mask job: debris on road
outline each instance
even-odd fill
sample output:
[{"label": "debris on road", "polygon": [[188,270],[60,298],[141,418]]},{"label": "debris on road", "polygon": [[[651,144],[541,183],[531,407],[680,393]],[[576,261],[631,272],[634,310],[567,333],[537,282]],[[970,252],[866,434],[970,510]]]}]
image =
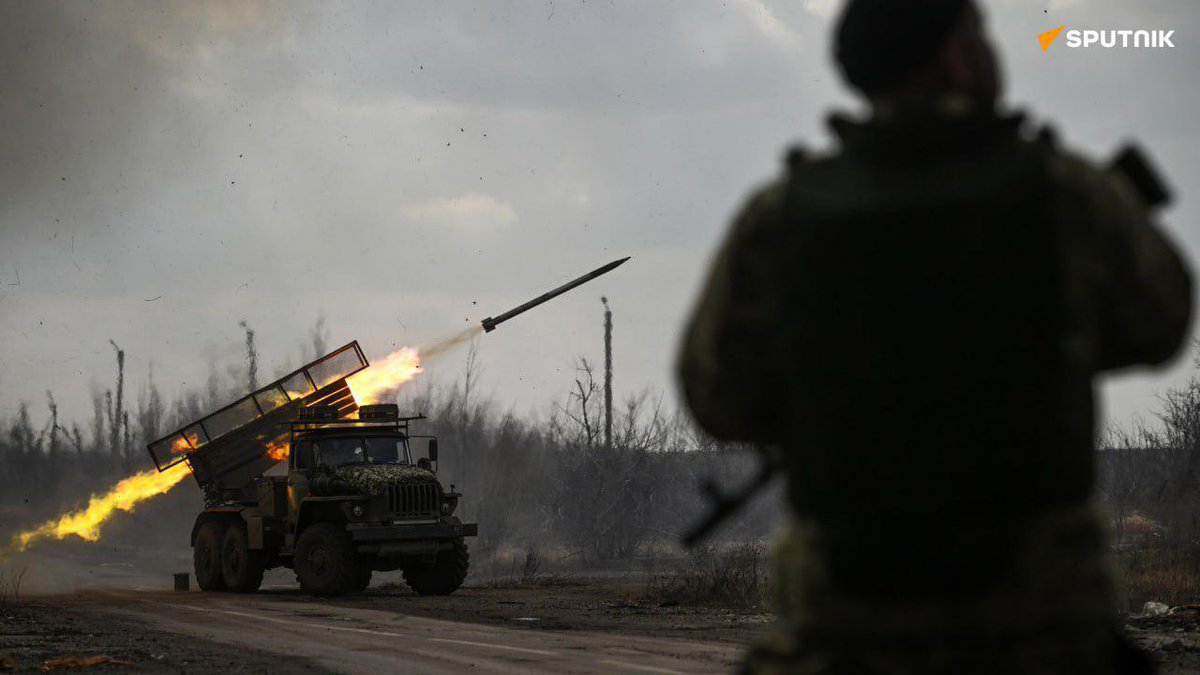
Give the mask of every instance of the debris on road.
[{"label": "debris on road", "polygon": [[64,669],[79,669],[92,668],[104,665],[133,665],[133,662],[115,658],[105,655],[84,656],[68,655],[44,661],[41,666],[42,672]]},{"label": "debris on road", "polygon": [[1149,601],[1144,604],[1142,612],[1142,616],[1163,616],[1169,614],[1172,608],[1164,603],[1152,601]]}]

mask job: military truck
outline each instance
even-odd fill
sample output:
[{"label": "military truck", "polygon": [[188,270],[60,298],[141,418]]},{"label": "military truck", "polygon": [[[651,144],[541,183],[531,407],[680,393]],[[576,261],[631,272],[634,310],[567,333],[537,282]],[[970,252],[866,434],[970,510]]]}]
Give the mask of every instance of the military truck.
[{"label": "military truck", "polygon": [[[375,572],[401,570],[406,583],[420,595],[446,595],[459,588],[469,569],[469,551],[464,538],[477,535],[477,524],[462,523],[454,514],[462,495],[437,480],[438,439],[410,434],[409,425],[423,416],[401,417],[395,404],[357,406],[346,379],[370,366],[357,342],[353,342],[148,445],[149,453],[160,471],[185,461],[205,496],[205,508],[197,517],[191,532],[195,577],[202,591],[257,592],[265,570],[281,566],[293,569],[304,592],[325,597],[364,590]],[[427,454],[414,462],[412,440],[426,440]],[[285,461],[285,472],[272,469]]]}]

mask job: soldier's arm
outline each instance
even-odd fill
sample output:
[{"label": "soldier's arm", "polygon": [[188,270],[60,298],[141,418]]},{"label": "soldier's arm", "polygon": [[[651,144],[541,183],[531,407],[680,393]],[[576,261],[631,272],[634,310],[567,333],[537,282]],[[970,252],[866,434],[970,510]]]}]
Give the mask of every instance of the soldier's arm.
[{"label": "soldier's arm", "polygon": [[778,292],[773,287],[772,248],[779,246],[773,233],[785,187],[775,183],[755,195],[738,215],[732,229],[718,253],[685,334],[678,367],[684,397],[698,423],[713,436],[727,440],[770,442],[777,439],[782,386],[775,380],[781,370],[775,345],[778,338]]},{"label": "soldier's arm", "polygon": [[1107,370],[1142,364],[1159,365],[1175,355],[1185,339],[1190,320],[1191,304],[1191,276],[1177,249],[1153,220],[1129,181],[1119,174],[1099,171],[1088,167],[1082,180],[1086,191],[1085,209],[1100,238],[1098,266],[1103,268],[1097,301],[1096,370]]}]

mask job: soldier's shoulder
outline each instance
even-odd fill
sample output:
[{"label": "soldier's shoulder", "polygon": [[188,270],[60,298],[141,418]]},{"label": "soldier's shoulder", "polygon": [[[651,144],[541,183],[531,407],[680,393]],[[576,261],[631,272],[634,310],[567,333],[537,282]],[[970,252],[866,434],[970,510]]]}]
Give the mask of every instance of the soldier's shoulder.
[{"label": "soldier's shoulder", "polygon": [[740,231],[747,232],[769,228],[776,220],[776,216],[783,208],[786,195],[788,182],[786,176],[779,176],[752,190],[749,197],[744,201],[735,219],[735,228]]},{"label": "soldier's shoulder", "polygon": [[1136,187],[1126,175],[1087,156],[1081,152],[1060,145],[1050,132],[1043,131],[1035,142],[1041,143],[1045,146],[1047,174],[1050,185],[1050,203],[1054,205],[1056,217],[1063,223],[1069,237],[1100,238],[1118,241],[1129,233],[1133,225],[1145,221],[1148,217],[1146,206]]},{"label": "soldier's shoulder", "polygon": [[1052,145],[1043,142],[1045,146],[1046,164],[1049,178],[1054,185],[1062,188],[1083,191],[1089,191],[1103,188],[1107,182],[1106,174],[1095,161],[1074,150],[1062,147],[1056,143]]},{"label": "soldier's shoulder", "polygon": [[752,191],[750,197],[745,201],[738,220],[748,226],[759,226],[768,224],[785,208],[789,191],[797,181],[810,180],[834,159],[836,155],[832,153],[813,152],[803,145],[794,144],[784,150],[781,169],[776,176]]},{"label": "soldier's shoulder", "polygon": [[778,176],[752,190],[751,195],[746,202],[745,211],[768,212],[782,207],[786,195],[788,181],[786,176]]},{"label": "soldier's shoulder", "polygon": [[1086,204],[1101,204],[1127,209],[1136,209],[1138,204],[1134,188],[1125,177],[1079,151],[1064,146],[1059,142],[1057,134],[1051,126],[1043,126],[1037,132],[1032,142],[1040,146],[1045,154],[1048,177],[1053,187],[1063,196],[1075,199]]}]

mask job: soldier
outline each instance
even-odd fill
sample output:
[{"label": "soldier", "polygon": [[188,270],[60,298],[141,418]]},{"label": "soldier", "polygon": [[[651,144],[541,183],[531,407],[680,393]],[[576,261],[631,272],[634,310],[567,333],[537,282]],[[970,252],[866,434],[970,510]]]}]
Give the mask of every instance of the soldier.
[{"label": "soldier", "polygon": [[840,149],[826,158],[792,152],[785,176],[750,198],[717,257],[686,335],[679,365],[684,394],[698,422],[716,437],[777,448],[786,477],[792,520],[775,548],[773,578],[780,620],[776,637],[750,651],[747,672],[842,673],[1118,673],[1146,671],[1149,663],[1116,630],[1113,594],[1103,560],[1104,534],[1086,502],[1093,484],[1093,378],[1101,372],[1141,364],[1161,364],[1177,353],[1190,321],[1190,277],[1177,252],[1151,220],[1146,201],[1126,175],[1101,169],[1058,148],[1050,133],[1031,133],[1023,117],[997,111],[1001,78],[977,8],[971,0],[849,0],[836,29],[836,59],[847,82],[871,104],[868,120],[831,119]]}]

